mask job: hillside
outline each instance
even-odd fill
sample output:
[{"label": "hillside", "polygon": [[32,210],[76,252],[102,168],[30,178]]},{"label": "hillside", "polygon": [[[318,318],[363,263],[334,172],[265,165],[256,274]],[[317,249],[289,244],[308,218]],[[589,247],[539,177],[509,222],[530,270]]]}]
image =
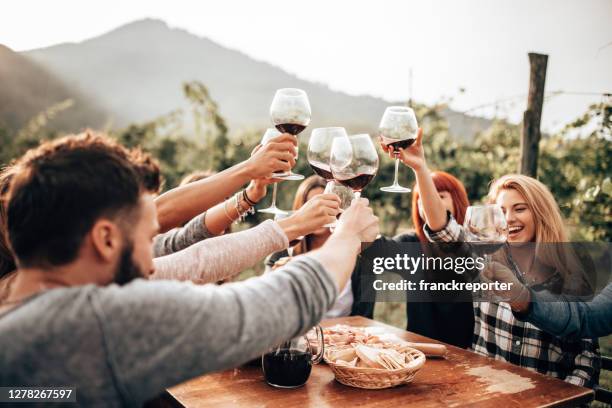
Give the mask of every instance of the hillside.
[{"label": "hillside", "polygon": [[[101,36],[78,43],[62,44],[25,53],[76,89],[81,90],[111,112],[115,123],[119,125],[148,120],[184,105],[181,89],[182,82],[198,79],[209,88],[212,96],[219,104],[221,113],[227,120],[232,130],[244,127],[264,127],[269,125],[268,110],[274,91],[282,87],[299,87],[308,92],[313,110],[313,119],[311,127],[341,125],[353,130],[372,131],[376,126],[384,109],[390,102],[368,96],[354,96],[332,90],[323,84],[305,81],[265,62],[257,61],[243,53],[225,48],[205,38],[196,36],[182,29],[170,28],[163,21],[146,19],[127,24]],[[454,114],[451,117],[451,132],[458,137],[470,139],[476,132],[489,127],[490,121]]]},{"label": "hillside", "polygon": [[0,127],[4,127],[13,132],[21,128],[34,116],[53,105],[71,98],[74,103],[72,107],[60,113],[48,126],[52,129],[61,129],[69,131],[75,131],[87,126],[100,126],[104,123],[106,116],[101,109],[95,106],[85,97],[75,90],[70,88],[60,79],[26,56],[19,54],[0,44]]}]

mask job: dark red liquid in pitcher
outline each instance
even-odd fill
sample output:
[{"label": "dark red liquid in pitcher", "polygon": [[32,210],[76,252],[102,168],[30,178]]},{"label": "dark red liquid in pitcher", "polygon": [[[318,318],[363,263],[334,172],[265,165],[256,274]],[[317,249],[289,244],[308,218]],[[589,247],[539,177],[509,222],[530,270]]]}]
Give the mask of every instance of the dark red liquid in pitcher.
[{"label": "dark red liquid in pitcher", "polygon": [[304,384],[309,377],[312,367],[312,353],[286,349],[281,349],[271,353],[265,354],[263,358],[263,369],[266,382],[272,385],[283,387],[296,387]]}]

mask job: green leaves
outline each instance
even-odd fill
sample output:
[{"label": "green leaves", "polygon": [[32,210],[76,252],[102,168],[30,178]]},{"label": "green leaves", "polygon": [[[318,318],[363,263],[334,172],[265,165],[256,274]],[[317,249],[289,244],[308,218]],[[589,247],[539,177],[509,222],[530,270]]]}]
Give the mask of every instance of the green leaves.
[{"label": "green leaves", "polygon": [[[540,141],[539,179],[550,188],[564,215],[575,239],[611,241],[612,235],[612,160],[612,105],[607,101],[589,107],[587,111],[557,134],[545,137]],[[128,146],[140,146],[151,153],[160,161],[167,188],[176,186],[183,176],[196,170],[222,170],[249,157],[251,151],[259,143],[264,129],[241,130],[230,139],[225,121],[205,85],[198,82],[188,82],[183,85],[184,94],[190,105],[187,110],[177,110],[144,123],[136,124],[110,133]],[[517,172],[520,153],[520,127],[501,120],[496,120],[489,129],[476,137],[474,143],[469,144],[449,134],[448,123],[440,114],[446,108],[443,104],[435,106],[414,105],[419,122],[424,129],[424,148],[431,169],[448,171],[464,183],[471,203],[480,202],[487,195],[489,183],[502,175]],[[393,194],[380,192],[379,187],[392,183],[395,163],[380,151],[380,166],[377,176],[364,192],[380,219],[383,233],[391,235],[411,227],[411,194]],[[35,117],[17,136],[0,128],[0,164],[6,164],[43,139],[57,136],[46,128],[47,123],[58,113],[71,107],[68,101],[51,107]],[[280,185],[278,200],[281,208],[290,208],[298,183],[285,182]],[[306,145],[301,137],[300,156],[295,171],[308,176],[312,173],[306,159]],[[401,185],[413,187],[414,176],[411,170],[402,165],[399,172]],[[260,221],[258,214],[252,221]]]},{"label": "green leaves", "polygon": [[612,196],[612,180],[609,178],[611,177],[606,177],[602,183],[602,185],[601,189],[603,193],[609,195],[607,196]]}]

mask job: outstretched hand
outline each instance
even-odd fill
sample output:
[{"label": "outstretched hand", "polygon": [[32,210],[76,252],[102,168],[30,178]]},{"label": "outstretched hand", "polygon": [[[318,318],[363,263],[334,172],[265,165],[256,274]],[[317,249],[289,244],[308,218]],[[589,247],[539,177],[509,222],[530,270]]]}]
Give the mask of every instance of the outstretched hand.
[{"label": "outstretched hand", "polygon": [[[254,177],[247,188],[247,194],[250,199],[257,203],[267,195],[267,185],[282,181],[281,179],[273,178],[266,176],[261,177]],[[255,159],[254,157],[263,147],[260,143],[252,150],[251,155],[252,165],[257,166],[261,160],[265,160],[271,153]],[[285,135],[281,135],[270,141],[276,141],[286,140]],[[282,144],[276,147],[282,150]],[[272,150],[277,150],[274,147]]]},{"label": "outstretched hand", "polygon": [[309,200],[299,209],[294,212],[291,216],[277,221],[287,236],[290,242],[298,237],[310,234],[328,224],[332,223],[336,220],[336,216],[340,211],[340,200],[336,194],[322,194],[316,196]]},{"label": "outstretched hand", "polygon": [[307,235],[317,230],[326,225],[334,222],[338,213],[340,212],[340,200],[337,195],[329,193],[318,195],[309,200],[293,214],[289,217],[300,230],[300,235]]},{"label": "outstretched hand", "polygon": [[250,158],[246,162],[248,171],[252,179],[263,178],[272,178],[274,172],[289,172],[296,162],[295,158],[296,154],[297,138],[289,134],[283,134],[272,139],[264,145],[258,145],[253,151]]},{"label": "outstretched hand", "polygon": [[349,208],[344,211],[340,217],[337,225],[333,234],[352,236],[358,237],[361,242],[373,242],[379,234],[379,222],[378,217],[374,215],[367,199],[363,198],[359,198],[354,200]]}]

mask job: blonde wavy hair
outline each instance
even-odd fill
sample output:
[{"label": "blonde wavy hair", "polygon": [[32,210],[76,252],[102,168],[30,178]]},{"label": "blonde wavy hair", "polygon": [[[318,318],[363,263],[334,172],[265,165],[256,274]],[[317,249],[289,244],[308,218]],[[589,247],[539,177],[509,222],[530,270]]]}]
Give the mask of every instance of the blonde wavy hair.
[{"label": "blonde wavy hair", "polygon": [[517,174],[509,174],[503,176],[492,183],[488,195],[488,202],[495,203],[497,197],[501,191],[511,189],[517,191],[525,200],[532,213],[535,224],[535,243],[557,243],[569,241],[568,235],[564,225],[560,210],[552,194],[544,184],[537,180],[528,176]]},{"label": "blonde wavy hair", "polygon": [[555,268],[561,275],[564,281],[565,290],[574,293],[587,293],[593,288],[577,255],[569,241],[569,235],[565,227],[559,206],[548,188],[541,182],[531,177],[518,174],[508,174],[492,182],[487,199],[488,203],[495,203],[498,196],[502,190],[515,190],[523,197],[532,213],[535,226],[535,238],[534,236],[536,258],[543,264]]}]

